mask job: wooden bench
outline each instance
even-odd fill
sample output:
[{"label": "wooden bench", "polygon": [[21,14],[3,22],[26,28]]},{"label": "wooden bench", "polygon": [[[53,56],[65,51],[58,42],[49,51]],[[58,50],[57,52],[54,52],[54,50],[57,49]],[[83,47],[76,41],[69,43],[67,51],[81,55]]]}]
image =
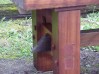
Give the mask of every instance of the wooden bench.
[{"label": "wooden bench", "polygon": [[[86,36],[87,35],[91,35],[90,36],[94,33],[90,34],[89,32],[86,34],[84,32],[80,35],[80,9],[84,8],[86,5],[95,4],[99,4],[99,0],[13,0],[14,3],[20,8],[24,10],[31,11],[32,11],[32,19],[33,25],[32,23],[33,35],[33,46],[39,47],[37,49],[37,51],[40,47],[41,49],[45,48],[44,49],[43,51],[34,52],[34,65],[37,69],[38,70],[44,71],[53,70],[53,73],[56,74],[80,74],[80,46],[85,46],[89,44],[82,44],[85,42],[83,41],[82,40],[80,45],[80,38],[84,40],[84,39],[88,40],[88,36],[87,39]],[[49,45],[46,43],[44,44],[48,47],[46,48],[50,48],[50,50],[48,51],[44,51],[46,47],[45,47],[42,46],[44,42],[43,40],[43,43],[40,39],[45,39],[41,37],[43,36],[43,37],[47,34],[49,34],[51,38]],[[99,43],[99,42],[94,42],[94,41],[98,39],[99,38],[95,38],[93,42],[96,44],[93,45],[95,45]],[[95,33],[96,35],[99,33]],[[38,44],[39,39],[40,41]],[[39,44],[38,45],[38,46],[35,45]],[[41,42],[42,44],[39,43]]]}]

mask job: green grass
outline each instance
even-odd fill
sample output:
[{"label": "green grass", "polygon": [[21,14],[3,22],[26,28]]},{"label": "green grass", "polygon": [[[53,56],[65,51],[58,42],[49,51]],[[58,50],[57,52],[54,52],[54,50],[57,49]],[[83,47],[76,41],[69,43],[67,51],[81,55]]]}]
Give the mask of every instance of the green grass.
[{"label": "green grass", "polygon": [[81,30],[92,29],[99,28],[99,12],[97,13],[92,13],[87,15],[87,18],[81,18],[81,22],[82,20],[81,25]]},{"label": "green grass", "polygon": [[[0,19],[0,58],[11,59],[20,58],[24,58],[31,57],[32,55],[31,51],[32,43],[32,34],[31,21],[31,17],[30,19],[24,18],[26,19],[21,19],[13,20],[11,19],[7,21],[4,21],[5,18],[1,18],[3,19]],[[11,15],[19,13],[15,11],[17,10],[16,7],[13,5],[12,5],[10,0],[0,0],[0,5],[1,3],[0,10],[0,16]]]},{"label": "green grass", "polygon": [[0,16],[15,15],[19,13],[18,12],[16,5],[15,7],[15,3],[14,5],[10,0],[0,0]]},{"label": "green grass", "polygon": [[17,10],[16,6],[13,4],[2,4],[4,5],[0,5],[0,11],[10,11],[8,10],[12,11],[10,10],[14,11],[12,10]]},{"label": "green grass", "polygon": [[[31,50],[32,44],[32,31],[30,21],[31,23],[31,19],[22,19],[16,20],[2,21],[4,20],[3,18],[0,22],[0,58],[8,58],[13,59],[17,58],[28,57],[32,56]],[[29,22],[29,26],[28,24]]]},{"label": "green grass", "polygon": [[[99,12],[97,13],[92,13],[87,15],[87,18],[81,18],[81,30],[83,30],[94,29],[99,28]],[[85,48],[90,49],[94,50],[99,51],[99,46],[89,46]]]},{"label": "green grass", "polygon": [[0,0],[0,4],[8,4],[13,3],[9,0]]}]

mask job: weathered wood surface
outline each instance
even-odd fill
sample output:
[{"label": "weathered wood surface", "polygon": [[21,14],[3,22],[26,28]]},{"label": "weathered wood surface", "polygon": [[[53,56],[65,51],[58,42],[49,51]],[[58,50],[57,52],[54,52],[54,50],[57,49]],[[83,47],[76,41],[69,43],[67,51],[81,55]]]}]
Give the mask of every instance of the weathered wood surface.
[{"label": "weathered wood surface", "polygon": [[93,29],[91,30],[85,30],[81,31],[81,37],[80,35],[81,39],[81,47],[86,46],[92,46],[99,45],[99,29]]},{"label": "weathered wood surface", "polygon": [[53,59],[54,62],[53,67],[53,74],[58,74],[59,72],[59,44],[58,46],[59,41],[58,38],[59,40],[58,35],[58,13],[54,11],[52,13],[52,45]]},{"label": "weathered wood surface", "polygon": [[80,6],[92,4],[99,4],[99,0],[12,0],[17,6],[26,10],[30,10],[41,9],[56,8],[63,7],[67,7],[76,6]]},{"label": "weathered wood surface", "polygon": [[[50,29],[52,25],[51,23],[52,19],[51,21],[52,16],[51,15],[51,11],[49,10],[38,10],[35,12],[34,10],[32,16],[33,22],[32,26],[34,27],[32,27],[33,33],[33,39],[34,43],[33,41],[33,46],[36,46],[37,42],[41,39],[42,39],[42,37],[46,34],[52,35],[51,34],[51,29]],[[44,48],[45,49],[50,51],[46,51],[42,52],[42,51],[37,52],[38,50],[36,52],[34,52],[34,57],[33,55],[34,59],[33,62],[34,60],[34,65],[38,71],[47,71],[52,70],[53,64],[52,66],[53,63],[51,49],[48,49],[51,48],[51,44],[50,43],[51,39],[48,40],[49,43],[48,44],[49,46],[48,47],[50,48],[46,49],[46,47],[43,47],[47,44],[41,45],[43,44],[39,44],[40,46],[40,48]],[[43,42],[41,41],[40,41],[41,43]],[[44,41],[43,43],[45,43]],[[36,48],[38,49],[38,47]]]},{"label": "weathered wood surface", "polygon": [[58,12],[58,26],[59,30],[58,32],[59,36],[58,41],[59,39],[59,45],[58,43],[59,47],[59,74],[80,74],[80,10],[76,10],[74,11],[70,11]]}]

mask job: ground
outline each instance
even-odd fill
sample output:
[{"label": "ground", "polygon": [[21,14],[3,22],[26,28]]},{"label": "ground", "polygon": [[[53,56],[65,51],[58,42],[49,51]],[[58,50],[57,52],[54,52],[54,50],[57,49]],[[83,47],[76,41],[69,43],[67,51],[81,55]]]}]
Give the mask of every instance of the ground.
[{"label": "ground", "polygon": [[80,61],[81,67],[81,74],[99,74],[99,52],[90,50],[88,49],[83,49],[84,50],[81,50],[80,54],[81,54],[80,59],[81,63]]},{"label": "ground", "polygon": [[0,74],[52,74],[52,72],[51,71],[47,72],[43,72],[37,71],[33,65],[32,59],[30,60],[23,59],[9,60],[5,59],[7,60],[4,59],[1,59],[0,62]]},{"label": "ground", "polygon": [[[53,74],[53,72],[52,71],[44,72],[37,71],[35,67],[33,65],[33,59],[16,59],[12,60],[6,59],[1,59],[0,62],[0,74]],[[81,58],[81,64],[80,62],[81,66],[81,74],[99,74],[99,52],[95,52],[90,50],[83,49],[85,50],[81,50],[81,55],[80,60]]]}]

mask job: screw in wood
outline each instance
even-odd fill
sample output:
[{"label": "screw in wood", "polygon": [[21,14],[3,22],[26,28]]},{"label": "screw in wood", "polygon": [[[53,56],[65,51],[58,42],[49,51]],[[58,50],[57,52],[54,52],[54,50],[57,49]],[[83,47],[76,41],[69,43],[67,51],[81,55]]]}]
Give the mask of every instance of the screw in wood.
[{"label": "screw in wood", "polygon": [[54,43],[52,46],[53,51],[54,50],[55,50],[56,47]]},{"label": "screw in wood", "polygon": [[58,60],[55,60],[54,62],[58,67],[59,63]]},{"label": "screw in wood", "polygon": [[35,35],[33,35],[33,39],[35,39]]},{"label": "screw in wood", "polygon": [[34,28],[34,30],[37,30],[37,25],[35,25]]}]

